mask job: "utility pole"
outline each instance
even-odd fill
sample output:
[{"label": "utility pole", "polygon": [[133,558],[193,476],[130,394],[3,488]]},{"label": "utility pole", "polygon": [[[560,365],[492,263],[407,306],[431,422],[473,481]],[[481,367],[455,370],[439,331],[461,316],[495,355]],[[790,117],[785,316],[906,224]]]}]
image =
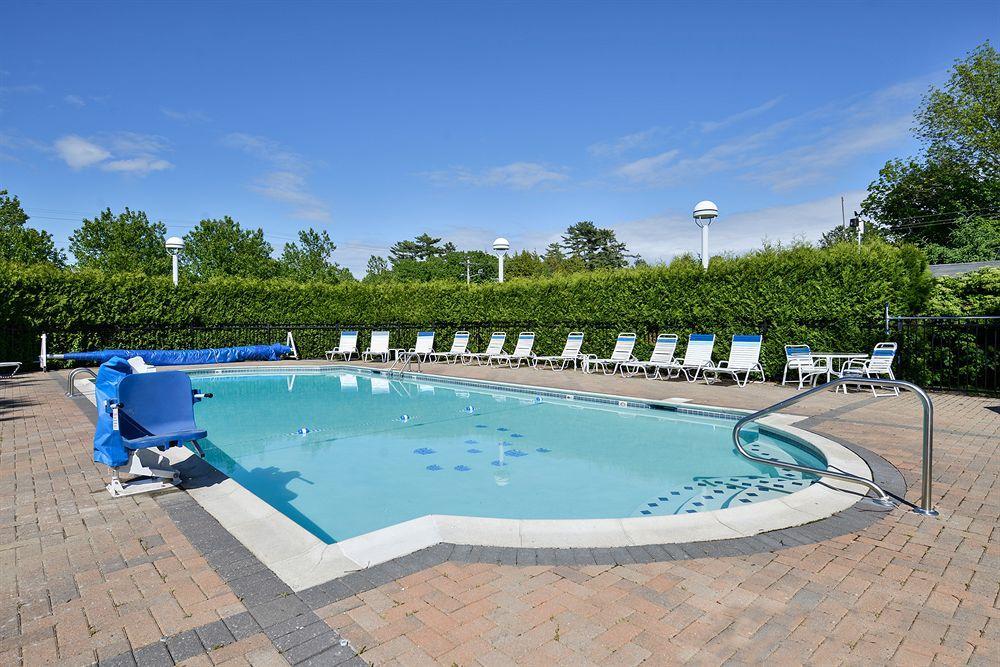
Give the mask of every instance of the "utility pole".
[{"label": "utility pole", "polygon": [[857,228],[857,240],[859,248],[861,247],[862,243],[862,239],[864,232],[864,222],[857,211],[854,211],[854,217],[850,221],[850,226]]},{"label": "utility pole", "polygon": [[842,214],[842,226],[846,226],[846,222],[845,205],[844,198],[842,195],[840,198],[841,202]]},{"label": "utility pole", "polygon": [[467,285],[471,285],[471,260],[467,257],[465,261],[466,271],[466,277]]}]

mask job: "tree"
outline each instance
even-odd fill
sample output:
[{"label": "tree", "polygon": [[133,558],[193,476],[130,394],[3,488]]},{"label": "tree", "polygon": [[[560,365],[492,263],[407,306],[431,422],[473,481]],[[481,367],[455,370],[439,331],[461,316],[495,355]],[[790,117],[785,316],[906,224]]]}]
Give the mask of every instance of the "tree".
[{"label": "tree", "polygon": [[78,266],[85,268],[95,268],[110,272],[136,272],[151,275],[169,275],[171,260],[164,246],[166,227],[162,222],[151,223],[144,211],[132,211],[127,206],[121,214],[116,215],[108,208],[92,219],[84,219],[81,227],[75,230],[70,237],[69,248]]},{"label": "tree", "polygon": [[988,43],[984,43],[954,65],[949,79],[942,88],[931,88],[916,112],[914,133],[924,146],[923,155],[905,160],[890,160],[880,172],[877,180],[869,186],[869,195],[862,204],[862,213],[885,226],[893,239],[923,245],[946,245],[959,222],[968,216],[983,215],[995,217],[1000,210],[1000,54]]},{"label": "tree", "polygon": [[285,243],[279,262],[282,275],[300,282],[321,282],[334,283],[353,280],[350,271],[331,261],[331,257],[337,246],[333,242],[325,230],[318,232],[312,228],[298,231],[299,243]]},{"label": "tree", "polygon": [[383,257],[372,255],[367,262],[366,273],[363,281],[370,282],[376,282],[386,280],[390,278],[391,274],[388,261]]},{"label": "tree", "polygon": [[1000,260],[1000,219],[992,219],[984,217],[970,217],[962,220],[953,228],[946,245],[928,244],[925,248],[929,261],[935,264]]},{"label": "tree", "polygon": [[55,247],[51,234],[27,226],[28,216],[23,209],[17,196],[9,197],[6,189],[0,189],[0,260],[25,264],[49,263],[59,266],[65,265],[65,255]]},{"label": "tree", "polygon": [[204,219],[184,237],[185,245],[181,255],[183,266],[197,279],[206,279],[219,276],[235,276],[261,278],[273,277],[277,272],[277,263],[271,256],[273,248],[264,238],[262,229],[243,229],[238,222],[225,215],[222,219]]},{"label": "tree", "polygon": [[614,230],[599,228],[591,221],[583,221],[570,226],[564,236],[562,245],[566,250],[570,258],[580,259],[587,270],[611,268],[622,268],[628,265],[628,255],[626,243],[618,242]]},{"label": "tree", "polygon": [[477,283],[497,280],[498,264],[495,257],[482,251],[456,251],[443,256],[431,257],[423,260],[405,259],[392,263],[392,279],[408,282],[425,282],[435,280],[454,282],[464,282],[466,278],[466,260],[469,260],[469,273],[471,281]]},{"label": "tree", "polygon": [[444,248],[438,246],[442,239],[433,237],[424,233],[412,240],[403,240],[396,243],[390,248],[390,259],[394,265],[399,260],[411,259],[420,261],[445,255],[450,251],[454,252],[455,246],[449,242]]}]

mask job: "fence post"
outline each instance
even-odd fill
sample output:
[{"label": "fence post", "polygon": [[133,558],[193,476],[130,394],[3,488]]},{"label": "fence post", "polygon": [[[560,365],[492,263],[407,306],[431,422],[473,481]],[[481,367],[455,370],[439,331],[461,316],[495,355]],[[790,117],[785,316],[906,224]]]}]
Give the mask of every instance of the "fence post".
[{"label": "fence post", "polygon": [[890,335],[890,310],[888,302],[887,302],[884,309],[885,315],[885,331],[886,335]]}]

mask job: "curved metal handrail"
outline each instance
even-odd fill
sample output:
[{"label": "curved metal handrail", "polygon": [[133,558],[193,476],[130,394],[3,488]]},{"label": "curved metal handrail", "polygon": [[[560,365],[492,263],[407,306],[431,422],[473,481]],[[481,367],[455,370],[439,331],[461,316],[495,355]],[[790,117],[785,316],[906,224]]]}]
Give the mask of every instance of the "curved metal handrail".
[{"label": "curved metal handrail", "polygon": [[75,384],[76,376],[81,373],[89,373],[96,381],[97,375],[92,369],[85,367],[81,367],[72,370],[68,376],[66,396],[69,397],[73,397],[77,395]]},{"label": "curved metal handrail", "polygon": [[891,496],[872,480],[848,473],[830,470],[824,470],[794,463],[777,462],[751,454],[744,448],[740,438],[740,432],[749,423],[798,402],[811,395],[823,390],[845,384],[850,384],[904,388],[913,392],[919,397],[923,405],[922,490],[920,507],[914,507],[914,512],[930,516],[937,516],[938,512],[932,508],[933,436],[933,406],[930,398],[922,388],[910,382],[895,380],[858,377],[841,377],[810,389],[785,400],[743,417],[734,426],[732,435],[734,444],[741,455],[750,460],[771,466],[812,473],[862,485],[879,494],[874,501],[887,506],[896,506]]}]

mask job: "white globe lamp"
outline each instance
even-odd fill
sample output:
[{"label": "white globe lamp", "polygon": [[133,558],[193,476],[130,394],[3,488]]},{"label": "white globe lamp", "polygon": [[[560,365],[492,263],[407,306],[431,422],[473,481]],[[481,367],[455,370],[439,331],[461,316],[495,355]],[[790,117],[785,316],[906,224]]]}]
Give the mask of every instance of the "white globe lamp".
[{"label": "white globe lamp", "polygon": [[497,254],[499,262],[498,282],[503,283],[504,281],[504,262],[506,254],[510,247],[510,243],[506,238],[498,237],[493,243],[493,249]]},{"label": "white globe lamp", "polygon": [[707,200],[702,200],[694,208],[693,215],[695,222],[702,230],[702,253],[701,253],[703,269],[707,270],[709,263],[708,238],[708,231],[711,224],[718,216],[718,208],[714,202]]},{"label": "white globe lamp", "polygon": [[172,273],[173,283],[176,287],[178,284],[178,259],[179,254],[183,248],[184,242],[182,238],[176,236],[172,236],[165,240],[165,247],[172,257]]}]

